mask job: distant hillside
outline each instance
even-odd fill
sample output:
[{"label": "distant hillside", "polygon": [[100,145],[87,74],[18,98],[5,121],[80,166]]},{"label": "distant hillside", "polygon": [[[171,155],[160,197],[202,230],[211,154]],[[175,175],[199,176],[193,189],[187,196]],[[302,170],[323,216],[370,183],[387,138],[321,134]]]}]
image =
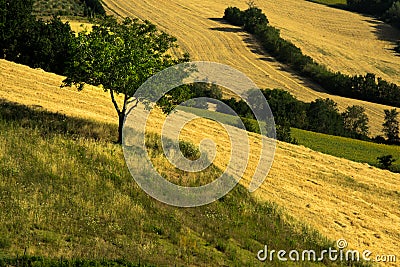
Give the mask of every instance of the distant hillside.
[{"label": "distant hillside", "polygon": [[34,14],[42,17],[46,17],[54,15],[71,16],[87,16],[91,17],[97,14],[102,15],[106,14],[99,0],[34,0]]},{"label": "distant hillside", "polygon": [[[272,58],[261,53],[261,48],[250,35],[235,27],[220,21],[226,6],[236,6],[242,9],[247,7],[246,1],[234,0],[227,1],[217,0],[205,0],[200,4],[196,2],[180,0],[166,2],[160,5],[154,0],[145,2],[137,1],[108,0],[104,0],[105,7],[110,14],[137,17],[150,20],[163,30],[177,37],[179,46],[190,54],[193,60],[214,61],[232,66],[246,74],[261,88],[277,88],[287,90],[299,100],[310,102],[318,98],[329,98],[338,103],[339,108],[342,112],[347,106],[358,105],[365,107],[370,121],[370,127],[371,137],[381,133],[384,114],[383,110],[392,107],[342,97],[324,92],[321,88],[307,80],[300,77]],[[273,27],[280,28],[282,38],[287,39],[303,50],[305,55],[309,55],[319,63],[326,65],[332,70],[352,75],[370,72],[391,82],[400,83],[400,74],[395,70],[400,69],[400,62],[393,54],[394,45],[390,40],[396,40],[400,35],[399,31],[383,23],[361,15],[306,1],[289,0],[285,1],[255,1],[258,6],[264,10]]]}]

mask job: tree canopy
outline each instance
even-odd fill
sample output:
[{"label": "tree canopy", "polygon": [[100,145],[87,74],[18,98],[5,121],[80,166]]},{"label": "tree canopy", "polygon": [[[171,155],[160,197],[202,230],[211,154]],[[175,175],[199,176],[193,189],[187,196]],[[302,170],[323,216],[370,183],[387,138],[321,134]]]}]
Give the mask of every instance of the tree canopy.
[{"label": "tree canopy", "polygon": [[[118,114],[119,120],[119,130],[118,143],[122,142],[122,130],[128,101],[133,97],[137,89],[150,77],[165,68],[184,61],[188,61],[188,54],[176,59],[171,56],[169,52],[172,47],[177,47],[175,38],[163,32],[158,31],[156,26],[147,21],[141,22],[136,19],[127,18],[120,22],[112,17],[107,17],[98,25],[94,26],[91,32],[80,32],[72,48],[73,54],[71,61],[68,65],[66,72],[67,77],[63,82],[63,86],[77,85],[78,90],[82,90],[85,84],[90,84],[96,86],[100,86],[106,91],[110,92],[111,99]],[[115,98],[115,94],[124,94],[124,99],[123,103],[120,107]],[[137,105],[138,99],[134,99]]]},{"label": "tree canopy", "polygon": [[383,131],[389,142],[394,142],[398,141],[399,137],[399,122],[397,117],[398,117],[399,112],[395,109],[390,109],[392,110],[384,110],[385,116],[385,117],[383,125]]},{"label": "tree canopy", "polygon": [[74,39],[74,35],[70,27],[67,23],[63,23],[59,18],[54,17],[48,21],[38,20],[32,14],[33,0],[0,0],[0,58],[4,58],[8,60],[27,65],[35,68],[39,68],[59,74],[63,74],[65,68],[65,64],[68,60],[70,55],[70,46]]}]

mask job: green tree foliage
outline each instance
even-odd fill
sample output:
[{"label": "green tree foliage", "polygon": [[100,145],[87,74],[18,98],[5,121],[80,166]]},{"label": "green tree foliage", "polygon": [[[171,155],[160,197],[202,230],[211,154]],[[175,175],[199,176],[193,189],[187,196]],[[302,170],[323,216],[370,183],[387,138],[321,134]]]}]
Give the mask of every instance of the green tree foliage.
[{"label": "green tree foliage", "polygon": [[31,15],[32,11],[33,4],[33,0],[0,0],[0,39],[0,49],[1,53],[0,55],[3,59],[7,55],[16,55],[20,40],[25,34],[26,29],[31,28],[35,18]]},{"label": "green tree foliage", "polygon": [[311,102],[307,113],[309,124],[309,130],[334,135],[344,135],[343,119],[340,114],[338,110],[337,105],[333,100],[329,99],[316,99],[315,101]]},{"label": "green tree foliage", "polygon": [[346,108],[345,112],[342,113],[343,120],[344,122],[344,126],[345,130],[349,133],[351,137],[359,138],[360,139],[368,136],[369,130],[368,122],[369,122],[368,116],[365,113],[365,108],[361,106],[354,105]]},{"label": "green tree foliage", "polygon": [[398,117],[399,112],[395,109],[390,109],[392,110],[384,110],[385,116],[383,126],[383,132],[387,139],[389,143],[398,142],[399,136],[399,122],[397,117]]},{"label": "green tree foliage", "polygon": [[266,99],[273,113],[274,117],[276,123],[280,125],[285,125],[287,124],[293,127],[304,129],[307,128],[308,123],[307,114],[307,106],[305,103],[298,100],[292,95],[288,92],[283,90],[275,89],[271,90],[265,89],[262,92]]},{"label": "green tree foliage", "polygon": [[[365,113],[365,109],[360,106],[352,106],[347,108],[345,112],[340,113],[335,102],[329,99],[318,99],[310,103],[306,103],[298,100],[288,92],[280,89],[263,89],[262,92],[266,99],[273,114],[274,120],[276,124],[277,138],[282,141],[296,143],[296,140],[290,138],[290,127],[328,134],[349,137],[359,139],[368,139],[368,118]],[[250,131],[258,132],[260,130],[252,124],[255,118],[245,101],[231,98],[229,99],[222,99],[223,102],[234,110],[240,117],[248,119],[248,121],[244,121],[246,129]],[[225,109],[217,105],[217,111],[227,113]]]},{"label": "green tree foliage", "polygon": [[242,14],[242,12],[239,8],[235,7],[229,7],[225,9],[223,20],[224,19],[232,23],[233,25],[238,26],[243,26],[244,22]]},{"label": "green tree foliage", "polygon": [[380,15],[384,13],[389,7],[391,7],[395,0],[347,0],[347,4],[348,8],[354,11],[370,14],[375,15]]},{"label": "green tree foliage", "polygon": [[69,25],[62,23],[60,19],[54,17],[49,21],[37,20],[32,14],[31,16],[33,1],[17,0],[0,0],[0,58],[4,58],[8,60],[27,65],[35,68],[39,68],[59,74],[64,73],[66,63],[71,55],[70,51],[75,37]]},{"label": "green tree foliage", "polygon": [[392,6],[385,12],[384,17],[385,21],[394,25],[398,27],[400,27],[400,1],[396,1],[398,2],[394,2]]},{"label": "green tree foliage", "polygon": [[255,33],[256,30],[259,25],[268,24],[269,22],[266,16],[262,11],[262,10],[258,8],[253,5],[249,5],[249,8],[243,12],[243,26],[245,30],[251,33]]},{"label": "green tree foliage", "polygon": [[[118,136],[118,142],[122,143],[122,132],[128,101],[133,101],[133,105],[138,104],[139,99],[131,99],[134,95],[136,91],[147,79],[162,69],[180,62],[189,60],[187,55],[179,59],[173,59],[167,52],[170,48],[175,46],[176,39],[168,34],[158,31],[156,26],[147,21],[142,23],[135,19],[126,18],[122,23],[118,22],[115,18],[107,17],[98,25],[93,27],[91,33],[83,32],[79,33],[72,50],[73,54],[71,61],[67,67],[66,74],[67,78],[63,82],[63,86],[67,86],[76,85],[81,91],[86,83],[97,86],[102,86],[104,90],[110,92],[111,99],[118,114],[119,119]],[[120,107],[115,98],[115,94],[124,94],[124,101]]]},{"label": "green tree foliage", "polygon": [[268,24],[269,22],[266,16],[261,9],[257,8],[251,0],[248,4],[249,8],[242,12],[239,8],[235,7],[229,7],[225,10],[223,18],[231,23],[236,26],[243,26],[245,30],[251,33],[255,33],[256,29],[261,25]]},{"label": "green tree foliage", "polygon": [[298,144],[298,141],[294,138],[291,135],[291,129],[289,124],[287,123],[282,123],[284,124],[280,124],[276,125],[276,129],[277,139],[281,141],[294,144]]},{"label": "green tree foliage", "polygon": [[396,160],[397,159],[394,159],[392,155],[386,155],[378,157],[377,158],[378,162],[381,167],[385,169],[389,169]]},{"label": "green tree foliage", "polygon": [[75,37],[68,23],[64,23],[58,18],[53,17],[50,21],[46,22],[40,20],[35,22],[35,29],[31,31],[29,36],[26,36],[22,39],[25,40],[25,45],[23,45],[18,49],[21,53],[19,60],[22,63],[35,68],[39,68],[59,74],[64,74],[67,62],[71,56],[71,50]]}]

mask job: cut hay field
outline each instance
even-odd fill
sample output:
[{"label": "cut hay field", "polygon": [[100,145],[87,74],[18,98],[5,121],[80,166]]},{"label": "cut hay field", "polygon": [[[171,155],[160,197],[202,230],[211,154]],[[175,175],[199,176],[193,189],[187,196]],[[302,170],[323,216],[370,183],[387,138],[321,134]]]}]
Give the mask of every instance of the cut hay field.
[{"label": "cut hay field", "polygon": [[[400,243],[400,175],[372,167],[366,164],[357,163],[316,152],[304,147],[278,142],[274,163],[267,179],[261,187],[254,193],[257,198],[277,203],[287,213],[318,231],[331,240],[346,238],[350,248],[369,249],[374,254],[397,254]],[[0,59],[0,98],[28,105],[37,105],[51,111],[57,111],[69,115],[88,118],[117,124],[117,118],[108,95],[96,88],[79,92],[72,89],[60,89],[59,86],[63,78],[59,76],[5,61]],[[198,144],[202,138],[209,137],[217,142],[220,154],[213,163],[222,168],[230,158],[230,148],[226,144],[227,135],[218,133],[223,130],[207,120],[198,120],[196,124],[188,124],[182,133],[182,138]],[[251,153],[248,167],[241,183],[247,186],[254,170],[260,148],[260,141],[256,134],[250,134]],[[148,127],[155,132],[159,131],[164,116],[155,111]]]},{"label": "cut hay field", "polygon": [[[337,102],[342,110],[350,105],[357,104],[365,107],[371,123],[371,135],[380,134],[383,120],[383,111],[387,106],[330,95],[324,92],[316,85],[300,77],[278,62],[262,53],[252,37],[238,28],[224,23],[221,19],[225,8],[229,6],[236,6],[242,9],[247,7],[245,1],[234,0],[226,1],[217,0],[193,1],[159,1],[149,0],[143,1],[105,0],[106,9],[111,14],[116,14],[122,16],[132,16],[150,20],[164,30],[177,37],[181,48],[190,53],[193,60],[214,61],[232,66],[245,73],[261,88],[279,88],[287,90],[293,94],[300,100],[311,101],[319,97],[324,98],[328,97]],[[263,9],[273,25],[282,30],[282,37],[291,41],[302,49],[305,54],[326,65],[333,70],[353,74],[364,74],[368,72],[372,72],[390,81],[400,84],[400,61],[391,49],[395,46],[391,41],[400,37],[400,32],[371,18],[306,1],[289,0],[285,1],[274,1],[269,0],[254,2]]]}]

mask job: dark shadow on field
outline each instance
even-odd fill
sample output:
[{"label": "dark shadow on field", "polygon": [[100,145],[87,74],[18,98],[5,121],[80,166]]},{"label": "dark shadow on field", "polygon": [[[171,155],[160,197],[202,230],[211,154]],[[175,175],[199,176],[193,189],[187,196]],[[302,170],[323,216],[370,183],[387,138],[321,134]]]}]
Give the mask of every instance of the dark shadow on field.
[{"label": "dark shadow on field", "polygon": [[228,32],[238,33],[239,32],[243,32],[243,30],[239,28],[222,27],[212,27],[214,28],[209,28],[209,29],[217,31]]},{"label": "dark shadow on field", "polygon": [[37,129],[43,136],[48,137],[57,134],[61,134],[69,136],[73,138],[85,138],[106,141],[116,141],[117,133],[117,126],[112,124],[102,123],[84,119],[74,117],[70,117],[60,113],[50,112],[37,105],[27,106],[0,98],[0,120],[11,123],[14,123],[25,128]]},{"label": "dark shadow on field", "polygon": [[363,20],[365,21],[370,24],[370,25],[373,29],[372,32],[377,36],[379,40],[391,42],[391,43],[396,44],[400,39],[400,30],[390,25],[379,20],[374,18],[370,18],[370,19]]},{"label": "dark shadow on field", "polygon": [[317,92],[327,93],[323,88],[314,82],[311,81],[307,78],[303,77],[294,70],[291,67],[279,62],[272,56],[267,52],[265,50],[252,35],[246,32],[240,28],[231,28],[235,26],[228,27],[215,27],[210,29],[218,31],[227,32],[231,32],[240,33],[244,35],[243,41],[252,53],[260,56],[259,60],[265,61],[272,65],[279,71],[285,72],[293,77],[295,77],[300,85],[307,87]]},{"label": "dark shadow on field", "polygon": [[388,50],[396,56],[400,56],[400,53],[396,51],[395,46],[399,46],[398,45],[400,41],[400,30],[390,25],[379,20],[375,19],[371,18],[373,19],[366,20],[364,21],[368,22],[373,29],[373,31],[372,31],[378,38],[380,40],[386,41],[392,43],[394,47],[392,48],[385,48]]},{"label": "dark shadow on field", "polygon": [[[309,79],[302,76],[296,71],[289,66],[283,63],[281,63],[266,51],[258,42],[254,37],[247,33],[248,36],[242,39],[253,54],[260,55],[259,60],[265,61],[272,66],[277,70],[286,73],[292,77],[296,78],[298,83],[303,86],[307,87],[317,92],[327,93],[323,88],[316,83],[311,81]],[[285,88],[280,88],[283,89]]]},{"label": "dark shadow on field", "polygon": [[210,20],[221,23],[222,24],[229,24],[230,25],[227,21],[222,18],[207,18]]}]

